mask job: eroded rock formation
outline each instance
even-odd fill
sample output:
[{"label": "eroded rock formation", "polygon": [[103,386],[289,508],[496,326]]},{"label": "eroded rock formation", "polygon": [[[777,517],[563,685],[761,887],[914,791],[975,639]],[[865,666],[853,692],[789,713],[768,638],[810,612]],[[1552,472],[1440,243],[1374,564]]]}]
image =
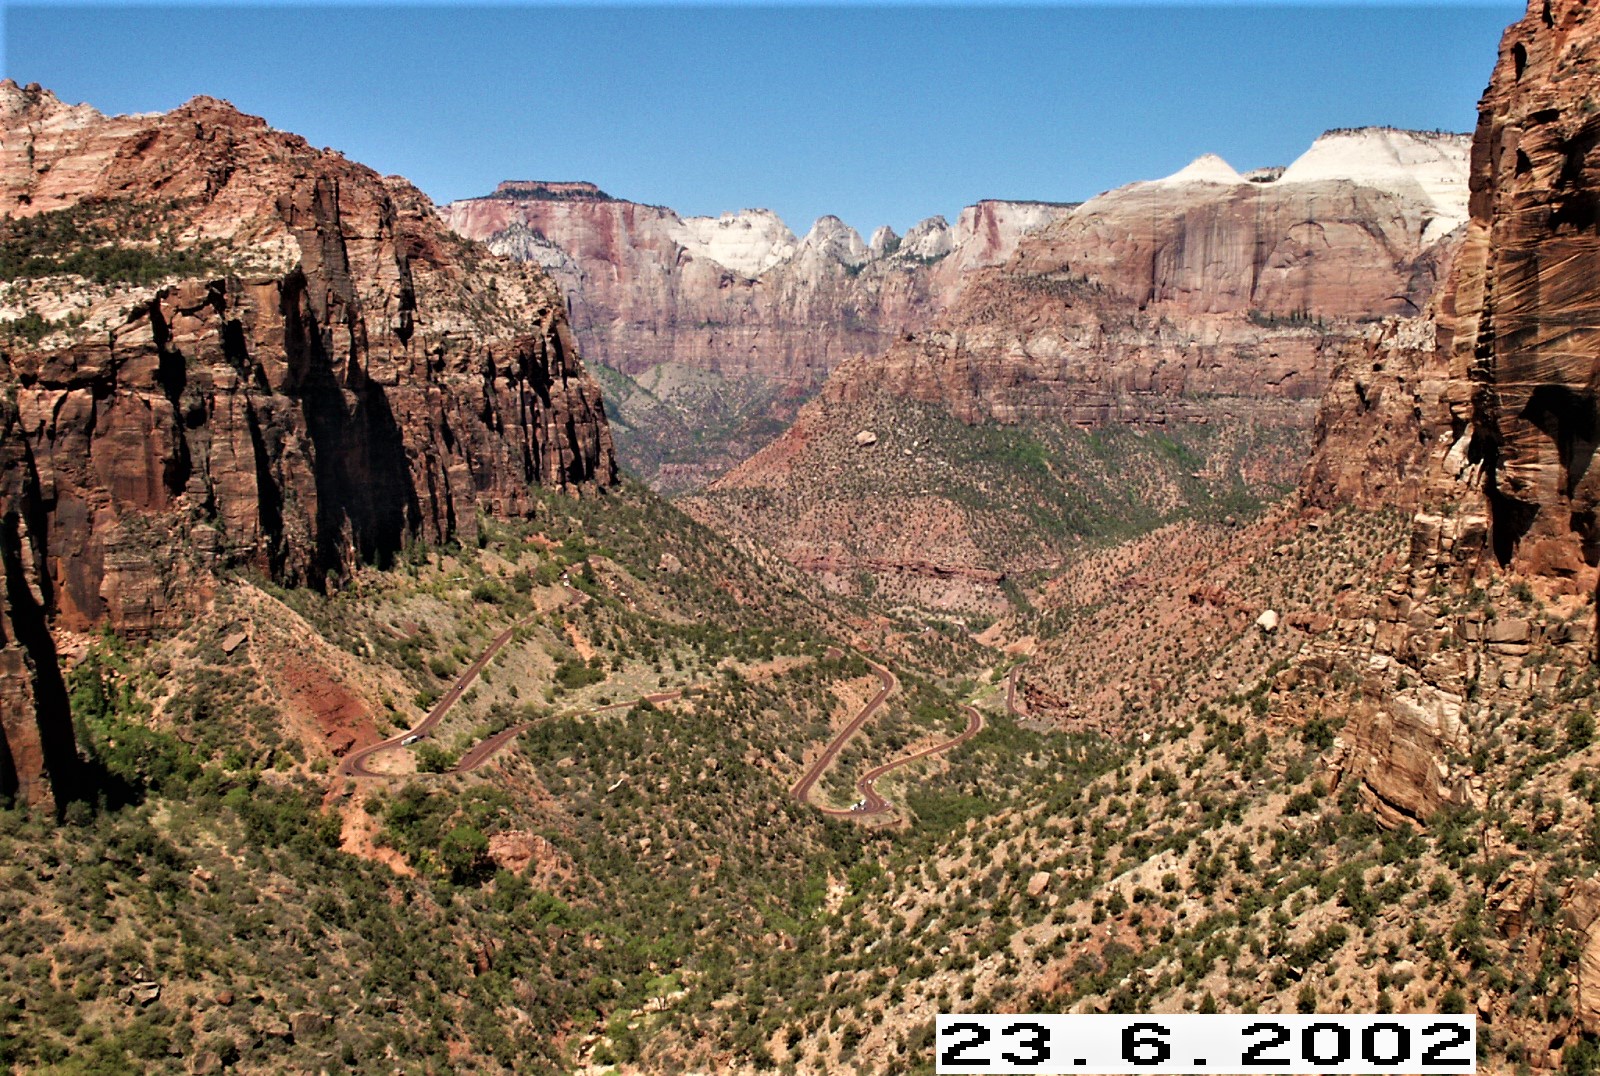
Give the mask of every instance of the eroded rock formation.
[{"label": "eroded rock formation", "polygon": [[679,363],[732,377],[751,376],[812,389],[846,357],[881,352],[898,333],[923,326],[959,287],[964,272],[1005,259],[1025,231],[1065,215],[1069,208],[1040,203],[985,202],[964,211],[953,229],[941,217],[925,220],[903,238],[882,227],[868,243],[836,217],[822,217],[800,238],[769,210],[747,210],[715,217],[683,218],[670,209],[612,198],[590,185],[507,181],[489,196],[441,206],[440,214],[456,231],[521,260],[539,262],[557,278],[571,302],[572,320],[587,357],[634,376],[664,363]]},{"label": "eroded rock formation", "polygon": [[1393,318],[1340,345],[1328,387],[1319,403],[1313,433],[1312,454],[1300,481],[1301,496],[1310,505],[1327,509],[1352,503],[1368,508],[1391,507],[1416,508],[1433,481],[1441,440],[1448,442],[1451,435],[1449,417],[1441,405],[1448,380],[1448,335],[1441,347],[1438,324],[1432,317]]},{"label": "eroded rock formation", "polygon": [[612,483],[616,469],[598,387],[582,367],[557,288],[536,268],[510,264],[450,234],[421,192],[204,97],[166,115],[109,118],[9,82],[0,83],[0,238],[13,273],[1,292],[5,440],[0,467],[0,546],[8,581],[0,627],[8,765],[0,766],[0,790],[39,799],[46,771],[64,794],[50,744],[65,731],[46,619],[63,628],[145,632],[174,623],[205,598],[213,571],[247,565],[287,584],[323,586],[361,563],[384,563],[409,543],[473,539],[480,513],[504,519],[528,510],[536,487],[576,490]]},{"label": "eroded rock formation", "polygon": [[1069,207],[1042,203],[985,201],[963,211],[953,227],[940,217],[923,221],[902,237],[882,227],[867,241],[835,217],[820,218],[805,236],[797,236],[770,210],[747,210],[718,217],[682,218],[670,209],[611,198],[590,184],[506,182],[490,196],[451,203],[439,212],[454,229],[504,254],[547,267],[568,296],[573,324],[585,356],[625,375],[608,384],[608,397],[617,414],[619,445],[628,465],[664,490],[698,486],[757,450],[839,364],[855,356],[881,354],[899,335],[926,327],[954,296],[969,273],[1008,258],[1023,233],[1068,214]]},{"label": "eroded rock formation", "polygon": [[[1143,441],[1128,441],[1125,465],[1161,445],[1189,466],[1139,490],[1139,503],[1166,511],[1238,490],[1262,492],[1293,483],[1331,369],[1364,364],[1385,378],[1406,375],[1435,330],[1398,319],[1425,307],[1459,237],[1466,212],[1466,138],[1381,129],[1328,133],[1288,169],[1247,180],[1214,156],[1166,179],[1120,187],[1023,236],[1004,264],[975,270],[933,328],[903,335],[885,354],[852,359],[840,367],[784,434],[688,502],[841,585],[859,573],[878,580],[920,578],[922,562],[1015,576],[1059,563],[1064,549],[1019,515],[1024,482],[1015,467],[982,483],[965,500],[948,495],[984,467],[975,451],[940,460],[926,442],[994,443],[993,435],[912,430],[895,416],[912,401],[966,423],[1017,426],[1017,440],[1044,429],[1131,427]],[[1416,483],[1407,470],[1426,450],[1418,431],[1377,427],[1402,421],[1405,389],[1368,394],[1357,385],[1348,416],[1327,412],[1330,438],[1381,462],[1385,471],[1330,451],[1317,482],[1334,491],[1391,474],[1387,487]],[[913,471],[899,486],[917,499],[891,502],[878,491],[846,512],[840,502],[860,486],[864,455],[847,447],[862,427],[897,435],[875,472]],[[1090,471],[1033,445],[1009,462],[1034,462],[1077,517],[1098,494]],[[1056,497],[1041,486],[1036,504],[1041,520],[1061,513]],[[929,602],[921,582],[896,592]],[[1042,439],[1073,453],[1082,450],[1052,433]],[[987,609],[1006,607],[996,588],[990,587]],[[1408,436],[1416,445],[1398,458],[1394,448]],[[997,529],[1020,540],[996,541]]]},{"label": "eroded rock formation", "polygon": [[[1506,714],[1536,715],[1552,741],[1581,713],[1595,650],[1596,508],[1600,484],[1590,468],[1600,420],[1596,399],[1600,370],[1600,122],[1592,106],[1600,89],[1600,21],[1581,3],[1539,0],[1503,37],[1498,64],[1482,101],[1472,148],[1470,222],[1437,309],[1437,331],[1426,321],[1391,324],[1346,358],[1321,408],[1318,454],[1306,472],[1305,495],[1312,503],[1387,503],[1414,509],[1410,561],[1374,609],[1347,629],[1339,650],[1362,677],[1363,695],[1342,732],[1338,769],[1386,824],[1424,824],[1449,805],[1495,806],[1496,752]],[[1577,1022],[1586,1031],[1600,1030],[1600,979],[1593,880],[1573,882],[1563,895],[1565,923],[1579,941]],[[1499,924],[1509,937],[1524,928],[1526,915],[1501,914]],[[1513,874],[1537,873],[1514,849],[1505,849]]]},{"label": "eroded rock formation", "polygon": [[1600,474],[1591,469],[1594,448],[1600,441],[1600,288],[1600,114],[1593,109],[1600,87],[1595,14],[1583,4],[1553,1],[1538,4],[1504,36],[1498,65],[1482,101],[1472,157],[1471,219],[1446,317],[1453,316],[1451,414],[1483,468],[1497,555],[1531,571],[1570,578],[1575,586],[1590,587],[1600,543],[1595,514],[1600,497]]}]

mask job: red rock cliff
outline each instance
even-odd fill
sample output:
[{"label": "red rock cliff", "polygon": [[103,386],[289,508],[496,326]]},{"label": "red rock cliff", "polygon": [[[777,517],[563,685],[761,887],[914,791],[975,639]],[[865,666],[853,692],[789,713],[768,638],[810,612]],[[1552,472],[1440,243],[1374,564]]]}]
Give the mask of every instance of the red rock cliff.
[{"label": "red rock cliff", "polygon": [[816,387],[837,364],[854,355],[880,352],[901,331],[924,326],[952,295],[967,269],[1004,260],[1024,231],[1065,214],[1068,208],[1038,203],[985,202],[964,211],[954,230],[937,217],[918,225],[903,239],[882,228],[870,245],[836,218],[824,217],[803,237],[797,237],[768,210],[748,210],[715,218],[683,218],[668,208],[611,198],[590,184],[507,181],[491,196],[452,203],[440,211],[452,228],[514,257],[543,264],[557,276],[572,305],[572,315],[587,356],[634,376],[662,363],[679,363],[731,377],[755,377],[804,389]]},{"label": "red rock cliff", "polygon": [[[1367,702],[1351,713],[1338,769],[1389,824],[1422,822],[1444,802],[1483,804],[1484,777],[1458,764],[1470,749],[1497,736],[1501,716],[1537,702],[1557,713],[1575,697],[1568,676],[1594,658],[1598,479],[1590,466],[1600,431],[1600,145],[1600,18],[1581,3],[1533,0],[1525,17],[1506,31],[1491,81],[1483,97],[1471,155],[1470,220],[1432,318],[1392,321],[1346,352],[1318,414],[1317,447],[1301,485],[1307,503],[1324,508],[1347,502],[1414,508],[1410,556],[1375,610],[1351,629]],[[1590,1032],[1600,1027],[1600,932],[1590,929],[1581,973],[1579,1017]]]},{"label": "red rock cliff", "polygon": [[1481,464],[1495,550],[1501,559],[1543,574],[1584,577],[1600,551],[1595,510],[1600,502],[1600,473],[1590,466],[1600,431],[1600,159],[1600,14],[1572,0],[1538,0],[1502,40],[1499,61],[1483,98],[1472,151],[1471,220],[1444,315],[1452,333],[1450,406],[1456,434],[1466,438],[1470,457]]},{"label": "red rock cliff", "polygon": [[10,82],[0,84],[0,233],[14,277],[0,286],[4,451],[0,456],[0,543],[8,585],[0,601],[0,701],[4,706],[5,751],[0,752],[0,790],[40,799],[47,772],[63,795],[62,701],[47,625],[141,633],[172,623],[204,598],[213,571],[249,565],[287,584],[324,586],[362,563],[383,563],[411,541],[472,540],[480,513],[507,518],[528,510],[535,487],[575,490],[614,482],[616,468],[599,390],[580,362],[557,289],[540,270],[507,262],[448,233],[421,192],[204,97],[166,115],[110,118]]}]

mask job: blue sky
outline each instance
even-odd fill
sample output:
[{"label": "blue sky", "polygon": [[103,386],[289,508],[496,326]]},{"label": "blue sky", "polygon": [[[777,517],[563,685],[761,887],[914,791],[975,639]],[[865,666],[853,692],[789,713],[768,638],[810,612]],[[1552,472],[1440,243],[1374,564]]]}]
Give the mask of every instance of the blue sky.
[{"label": "blue sky", "polygon": [[687,215],[759,206],[775,209],[797,232],[830,211],[864,232],[883,222],[903,231],[918,219],[990,197],[1078,200],[1126,182],[1171,173],[1202,152],[1219,152],[1239,169],[1287,163],[1326,128],[1372,124],[1470,131],[1503,28],[1522,14],[1521,4],[1487,2],[1430,7],[1195,4],[1184,6],[687,6],[667,7],[360,4],[355,6],[9,4],[4,11],[4,73],[110,112],[164,110],[205,92],[379,169],[407,176],[439,201],[488,192],[502,178],[589,179],[620,197],[669,205]]}]

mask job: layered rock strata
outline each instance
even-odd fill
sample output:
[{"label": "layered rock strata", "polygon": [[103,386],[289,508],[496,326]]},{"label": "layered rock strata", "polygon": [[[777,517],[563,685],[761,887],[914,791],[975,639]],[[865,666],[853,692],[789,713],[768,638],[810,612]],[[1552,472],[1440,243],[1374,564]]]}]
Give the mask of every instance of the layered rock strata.
[{"label": "layered rock strata", "polygon": [[[1017,542],[939,543],[939,532],[878,495],[848,513],[794,494],[797,489],[856,489],[856,453],[839,451],[864,426],[883,436],[885,418],[914,400],[966,423],[1017,426],[1020,438],[1045,429],[1127,427],[1155,437],[1128,450],[1137,456],[1159,444],[1190,462],[1188,473],[1171,476],[1184,490],[1165,510],[1240,493],[1262,495],[1295,482],[1331,370],[1343,367],[1406,369],[1435,330],[1401,318],[1427,308],[1467,217],[1465,137],[1368,128],[1328,133],[1288,169],[1247,179],[1210,156],[1170,177],[1114,190],[1025,235],[1004,264],[976,270],[933,328],[903,335],[886,353],[845,362],[781,437],[718,480],[690,509],[714,512],[732,528],[772,545],[796,565],[825,565],[824,578],[917,576],[919,563],[905,549],[937,549],[942,564],[1013,576],[1060,562],[1061,543],[1039,539],[1051,526],[1019,527],[1016,473],[984,495],[986,516],[1004,509],[1006,531],[1036,535]],[[1324,435],[1353,446],[1364,436],[1366,465],[1330,451],[1318,482],[1333,491],[1391,474],[1389,486],[1416,484],[1408,469],[1432,446],[1419,431],[1378,430],[1405,396],[1357,387],[1346,424]],[[1090,478],[1072,461],[1034,448],[1064,504],[1080,505],[1098,494],[1072,492]],[[931,496],[960,484],[923,474],[917,496]],[[914,463],[928,454],[915,436],[895,437]],[[989,443],[989,433],[954,438],[945,430],[936,439]],[[1040,491],[1041,518],[1048,518],[1058,497]],[[1398,437],[1413,439],[1405,458],[1394,457]],[[962,453],[961,470],[979,473],[972,453]],[[937,515],[960,519],[962,508],[946,504]],[[1077,452],[1053,433],[1041,440]],[[986,608],[1005,605],[993,587]]]},{"label": "layered rock strata", "polygon": [[1453,135],[1367,129],[1329,132],[1283,173],[1247,179],[1209,155],[1166,179],[1132,184],[1086,202],[1064,219],[1024,236],[1007,262],[973,275],[957,300],[929,331],[905,336],[887,354],[847,364],[826,390],[840,400],[880,391],[937,403],[967,421],[1046,419],[1084,425],[1207,420],[1221,399],[1235,416],[1259,398],[1301,401],[1301,421],[1308,426],[1341,341],[1359,334],[1359,323],[1422,311],[1436,287],[1465,218],[1466,138]]},{"label": "layered rock strata", "polygon": [[612,198],[592,185],[507,181],[493,195],[450,203],[439,211],[454,230],[520,260],[541,263],[555,276],[570,299],[572,320],[587,357],[635,377],[663,364],[680,364],[730,377],[754,376],[807,391],[849,356],[880,353],[899,333],[924,326],[958,289],[965,272],[1005,260],[1025,232],[1066,215],[1070,207],[1040,203],[984,202],[963,211],[953,228],[940,216],[923,221],[902,237],[882,227],[867,241],[836,217],[821,217],[804,236],[797,236],[770,210],[746,210],[717,217],[681,217],[671,209]]},{"label": "layered rock strata", "polygon": [[556,287],[538,268],[511,264],[452,235],[421,192],[204,97],[166,115],[109,118],[9,82],[0,83],[0,252],[13,272],[0,290],[6,435],[0,469],[0,542],[8,583],[0,625],[7,752],[0,791],[38,800],[46,771],[64,793],[48,744],[62,731],[46,620],[61,628],[146,632],[172,624],[205,599],[210,576],[222,566],[249,567],[285,584],[323,586],[363,563],[384,564],[410,542],[472,541],[481,515],[506,518],[527,512],[539,487],[578,491],[612,483],[616,466],[598,387],[584,369]]},{"label": "layered rock strata", "polygon": [[769,210],[747,210],[715,217],[681,217],[670,209],[613,199],[590,184],[507,182],[492,195],[445,205],[440,213],[461,234],[485,240],[496,251],[544,266],[558,279],[570,302],[570,314],[585,355],[602,364],[620,453],[628,467],[665,492],[698,488],[750,455],[793,419],[796,409],[838,365],[854,356],[881,353],[901,334],[926,327],[974,270],[1005,260],[1024,232],[1065,216],[1069,207],[1040,203],[987,201],[965,209],[952,227],[942,218],[927,219],[902,236],[881,227],[866,241],[835,217],[820,218],[805,236],[796,236]]},{"label": "layered rock strata", "polygon": [[1567,578],[1587,590],[1600,546],[1595,513],[1600,497],[1600,475],[1590,467],[1600,428],[1600,229],[1600,116],[1593,105],[1600,91],[1595,14],[1582,4],[1541,3],[1506,34],[1496,70],[1482,101],[1472,157],[1472,220],[1462,250],[1447,316],[1453,319],[1450,410],[1472,458],[1482,464],[1497,556],[1530,571]]}]

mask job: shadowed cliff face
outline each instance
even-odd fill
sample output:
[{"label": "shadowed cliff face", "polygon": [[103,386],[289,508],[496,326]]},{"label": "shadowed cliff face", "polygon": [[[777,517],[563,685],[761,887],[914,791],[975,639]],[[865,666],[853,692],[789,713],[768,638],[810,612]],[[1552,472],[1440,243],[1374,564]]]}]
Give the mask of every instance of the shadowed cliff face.
[{"label": "shadowed cliff face", "polygon": [[78,768],[66,691],[46,619],[51,596],[51,578],[42,569],[46,562],[43,540],[48,524],[30,451],[18,428],[14,409],[0,402],[0,560],[0,734],[0,800],[21,795],[42,800],[46,786],[58,809],[78,791]]},{"label": "shadowed cliff face", "polygon": [[[1501,738],[1506,715],[1525,711],[1547,727],[1584,707],[1595,654],[1596,512],[1600,491],[1592,460],[1600,435],[1600,215],[1600,113],[1600,18],[1582,4],[1533,0],[1525,17],[1505,33],[1472,146],[1470,223],[1432,317],[1391,321],[1345,352],[1317,416],[1317,447],[1301,485],[1308,505],[1398,505],[1414,510],[1409,556],[1374,608],[1347,631],[1343,654],[1363,678],[1363,701],[1349,713],[1336,768],[1387,825],[1424,824],[1444,805],[1488,806],[1506,771],[1502,758],[1461,764]],[[1594,885],[1585,881],[1562,893],[1564,916],[1582,934],[1575,1009],[1584,1031],[1600,1030],[1600,931]]]},{"label": "shadowed cliff face", "polygon": [[1500,559],[1541,574],[1586,579],[1600,549],[1596,523],[1600,478],[1590,464],[1600,433],[1600,269],[1600,130],[1597,15],[1582,4],[1552,1],[1532,4],[1528,15],[1504,35],[1498,66],[1482,102],[1472,156],[1471,223],[1459,260],[1452,302],[1444,313],[1454,329],[1450,401],[1456,434],[1468,437],[1472,456],[1483,464],[1483,485],[1490,506],[1494,548]]},{"label": "shadowed cliff face", "polygon": [[143,633],[175,624],[208,598],[216,570],[248,565],[288,585],[329,586],[363,563],[385,565],[409,542],[472,541],[480,514],[503,519],[527,512],[537,486],[578,492],[611,484],[617,474],[599,390],[578,359],[557,290],[537,268],[515,266],[448,234],[421,193],[203,97],[164,117],[108,117],[63,106],[45,91],[2,83],[0,105],[6,151],[0,158],[0,244],[19,271],[0,287],[0,322],[31,317],[37,331],[0,338],[7,432],[0,472],[0,544],[7,584],[0,648],[6,751],[0,757],[0,791],[39,800],[46,771],[60,796],[73,747],[49,628]]}]

